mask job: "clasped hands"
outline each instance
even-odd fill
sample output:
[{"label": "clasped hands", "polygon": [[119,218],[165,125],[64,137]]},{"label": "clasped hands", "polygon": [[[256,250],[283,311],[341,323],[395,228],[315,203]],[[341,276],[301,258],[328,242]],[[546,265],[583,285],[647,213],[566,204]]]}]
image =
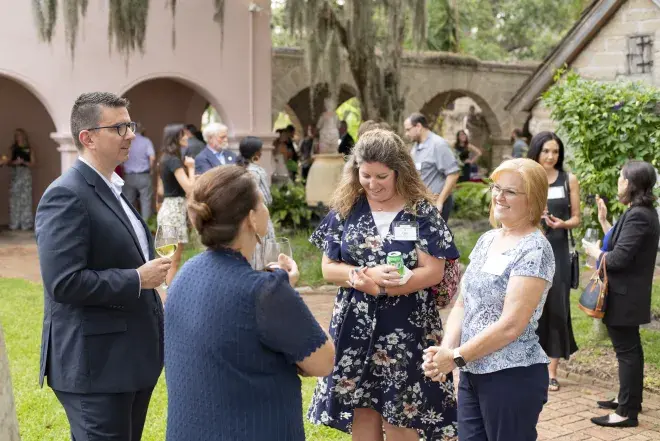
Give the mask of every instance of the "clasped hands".
[{"label": "clasped hands", "polygon": [[380,265],[375,267],[367,268],[361,267],[350,271],[348,283],[352,287],[370,295],[377,296],[380,291],[380,287],[387,288],[392,288],[404,285],[412,277],[413,272],[405,267],[405,273],[402,277],[396,267],[391,265]]},{"label": "clasped hands", "polygon": [[453,371],[457,367],[454,361],[453,350],[439,346],[432,346],[424,350],[424,351],[422,368],[425,376],[429,377],[432,381],[443,382],[447,380],[447,374]]}]

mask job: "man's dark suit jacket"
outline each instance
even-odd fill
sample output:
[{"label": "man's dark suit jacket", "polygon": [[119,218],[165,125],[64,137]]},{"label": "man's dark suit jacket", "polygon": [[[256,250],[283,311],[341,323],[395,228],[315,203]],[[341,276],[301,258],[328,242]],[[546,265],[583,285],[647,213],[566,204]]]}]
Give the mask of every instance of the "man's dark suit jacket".
[{"label": "man's dark suit jacket", "polygon": [[641,206],[633,206],[624,213],[615,225],[605,258],[609,285],[605,316],[602,322],[611,326],[635,326],[650,322],[652,283],[659,238],[660,234],[660,227],[657,213],[653,208]]},{"label": "man's dark suit jacket", "polygon": [[[152,388],[157,382],[163,366],[163,306],[155,290],[140,290],[137,268],[145,263],[137,237],[118,199],[100,175],[88,165],[79,160],[49,186],[38,205],[36,216],[36,234],[45,298],[41,353],[40,386],[46,375],[51,389],[72,393],[124,393]],[[153,239],[146,229],[149,243],[149,259],[153,258]],[[138,213],[128,204],[143,226],[147,228]]]},{"label": "man's dark suit jacket", "polygon": [[183,151],[183,156],[188,156],[194,159],[200,152],[206,148],[206,144],[197,138],[196,137],[192,137],[188,139],[188,145],[184,152]]},{"label": "man's dark suit jacket", "polygon": [[354,146],[355,142],[351,135],[347,131],[340,139],[340,143],[338,147],[338,153],[345,155],[350,155]]},{"label": "man's dark suit jacket", "polygon": [[[222,165],[219,160],[211,150],[210,148],[204,148],[195,158],[195,174],[200,175],[213,168]],[[225,149],[220,152],[225,157],[225,165],[234,164],[237,162],[237,155]]]}]

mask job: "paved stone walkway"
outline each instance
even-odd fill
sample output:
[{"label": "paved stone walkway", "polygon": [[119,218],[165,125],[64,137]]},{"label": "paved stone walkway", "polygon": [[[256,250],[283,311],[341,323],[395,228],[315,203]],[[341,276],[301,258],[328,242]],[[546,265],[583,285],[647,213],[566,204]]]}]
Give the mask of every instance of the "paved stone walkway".
[{"label": "paved stone walkway", "polygon": [[[544,408],[537,429],[540,440],[573,441],[635,441],[660,440],[660,397],[646,394],[643,403],[644,413],[639,416],[640,425],[636,428],[617,429],[599,427],[590,422],[590,417],[609,414],[609,411],[596,408],[596,401],[613,397],[616,390],[617,385],[613,384],[609,390],[593,384],[578,383],[567,379],[560,379],[562,386],[560,392],[550,392],[549,401]],[[310,293],[302,296],[316,317],[324,328],[328,328],[334,302],[334,293]]]}]

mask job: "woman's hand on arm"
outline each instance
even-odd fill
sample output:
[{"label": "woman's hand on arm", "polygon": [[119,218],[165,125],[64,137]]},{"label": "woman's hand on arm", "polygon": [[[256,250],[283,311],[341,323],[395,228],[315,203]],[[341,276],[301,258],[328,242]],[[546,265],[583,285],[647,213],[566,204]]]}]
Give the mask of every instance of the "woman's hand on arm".
[{"label": "woman's hand on arm", "polygon": [[380,285],[385,286],[387,295],[393,296],[402,295],[406,295],[437,285],[444,279],[445,260],[434,257],[418,249],[417,251],[418,259],[418,267],[412,270],[413,276],[403,285],[396,284],[392,285]]},{"label": "woman's hand on arm", "polygon": [[[322,260],[322,270],[324,279],[329,282],[342,287],[354,287],[350,282],[356,276],[350,272],[359,268],[342,262],[332,260],[324,254]],[[386,282],[394,280],[397,286],[400,277],[395,267],[388,265],[381,265],[370,268],[363,268],[361,273],[363,277],[367,278],[378,285],[378,281],[385,284],[390,283],[394,284],[394,282]],[[355,288],[362,290],[360,287]]]}]

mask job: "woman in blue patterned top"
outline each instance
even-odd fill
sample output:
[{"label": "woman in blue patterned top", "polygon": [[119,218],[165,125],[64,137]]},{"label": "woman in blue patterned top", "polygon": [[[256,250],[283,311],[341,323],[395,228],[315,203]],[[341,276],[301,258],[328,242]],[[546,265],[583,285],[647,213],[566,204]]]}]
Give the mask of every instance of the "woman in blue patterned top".
[{"label": "woman in blue patterned top", "polygon": [[256,246],[266,232],[269,216],[261,194],[249,172],[241,166],[226,166],[213,169],[198,177],[188,204],[191,220],[208,250],[188,261],[179,272],[171,285],[165,308],[165,364],[168,395],[167,440],[224,441],[304,441],[300,373],[313,376],[327,375],[331,371],[334,357],[334,346],[292,286],[299,276],[294,260],[281,254],[279,260],[279,269],[263,272],[253,270],[249,263]]},{"label": "woman in blue patterned top", "polygon": [[[362,135],[349,157],[340,186],[336,190],[331,204],[332,210],[311,237],[311,241],[324,252],[322,266],[325,279],[340,286],[329,329],[337,350],[333,374],[319,380],[308,415],[311,421],[351,433],[354,440],[383,441],[383,429],[389,441],[419,441],[419,431],[430,441],[454,439],[456,431],[456,408],[452,383],[435,383],[424,377],[421,371],[423,348],[438,343],[442,336],[442,325],[438,311],[438,302],[442,300],[452,279],[457,281],[458,253],[451,234],[429,195],[402,140],[392,132],[376,129]],[[396,268],[385,264],[389,252],[399,252],[407,272],[402,278]]]},{"label": "woman in blue patterned top", "polygon": [[458,366],[461,370],[458,395],[458,440],[483,441],[532,441],[537,439],[536,425],[548,392],[548,358],[540,345],[536,330],[554,274],[555,264],[552,247],[538,227],[546,205],[548,190],[547,176],[542,166],[530,159],[515,159],[504,162],[492,173],[491,225],[500,227],[482,235],[475,246],[461,284],[460,296],[447,321],[445,337],[439,347],[432,347],[426,350],[424,369],[427,375],[437,381],[445,381],[446,375]]}]

